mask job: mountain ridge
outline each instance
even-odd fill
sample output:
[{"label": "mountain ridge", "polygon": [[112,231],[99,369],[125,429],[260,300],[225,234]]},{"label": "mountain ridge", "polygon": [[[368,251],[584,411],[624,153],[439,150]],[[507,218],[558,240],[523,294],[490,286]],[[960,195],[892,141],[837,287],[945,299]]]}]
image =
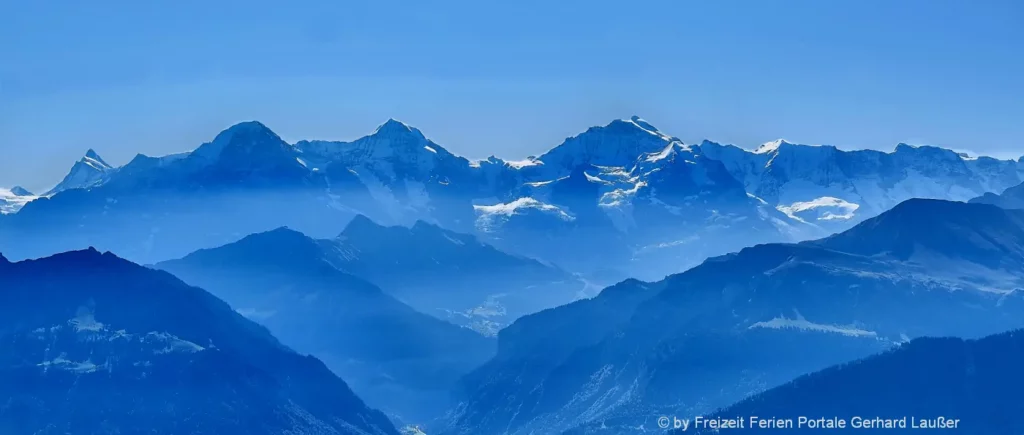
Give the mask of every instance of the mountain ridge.
[{"label": "mountain ridge", "polygon": [[2,348],[0,359],[0,389],[9,400],[0,413],[0,431],[15,433],[65,432],[132,433],[157,430],[172,433],[218,434],[230,429],[268,435],[291,431],[357,435],[398,435],[397,431],[382,413],[370,409],[317,359],[295,353],[258,325],[235,313],[227,304],[199,288],[188,286],[168,273],[145,268],[106,252],[88,248],[15,263],[0,261],[0,302]]},{"label": "mountain ridge", "polygon": [[[849,230],[849,235],[795,244],[765,243],[704,261],[701,265],[653,283],[626,282],[616,291],[522,318],[499,336],[499,356],[466,377],[459,390],[462,406],[444,434],[493,433],[527,434],[539,428],[630,434],[649,415],[700,415],[811,371],[874,354],[909,339],[924,336],[978,337],[1020,327],[1019,313],[1024,312],[1024,256],[1012,256],[1005,262],[991,262],[987,252],[951,243],[930,246],[940,257],[874,256],[883,241],[902,246],[891,229],[857,246],[858,234],[882,228],[869,221]],[[948,202],[939,205],[961,215],[935,214],[935,201],[912,200],[876,218],[887,225],[915,229],[917,215],[957,222],[976,220],[977,215],[990,216],[978,223],[985,233],[1010,235],[1001,239],[1007,246],[1024,246],[1024,215],[990,206]],[[635,295],[633,300],[613,303],[628,312],[606,313],[600,308],[623,295]],[[541,352],[551,360],[531,360],[530,349],[554,346]]]},{"label": "mountain ridge", "polygon": [[141,262],[152,263],[285,225],[320,239],[336,236],[351,217],[362,214],[389,225],[413,226],[418,220],[472,235],[507,252],[532,257],[586,276],[613,275],[655,280],[751,243],[807,240],[844,230],[911,197],[963,200],[1022,183],[1018,162],[966,157],[951,151],[930,147],[899,146],[891,153],[804,146],[778,140],[760,153],[712,143],[685,144],[636,116],[590,128],[555,145],[541,156],[517,163],[496,159],[473,162],[452,153],[411,126],[392,119],[380,125],[373,133],[350,141],[301,141],[290,145],[262,123],[251,121],[233,125],[190,153],[158,157],[138,156],[127,165],[109,170],[86,189],[68,189],[46,197],[5,200],[4,211],[20,211],[0,217],[1,247],[15,259],[95,245]]},{"label": "mountain ridge", "polygon": [[[1021,426],[1014,417],[1020,404],[1014,391],[1024,382],[1016,368],[1024,357],[1024,331],[1015,330],[974,340],[965,340],[951,337],[915,339],[887,352],[811,373],[725,408],[708,417],[764,415],[797,421],[798,415],[844,419],[849,426],[854,418],[869,420],[876,416],[897,421],[895,431],[906,432],[915,431],[914,427],[943,424],[944,428],[973,433],[1009,433],[1021,430]],[[780,428],[781,433],[795,433],[801,430],[794,429]],[[699,427],[696,433],[717,433]],[[942,378],[937,384],[929,381]]]}]

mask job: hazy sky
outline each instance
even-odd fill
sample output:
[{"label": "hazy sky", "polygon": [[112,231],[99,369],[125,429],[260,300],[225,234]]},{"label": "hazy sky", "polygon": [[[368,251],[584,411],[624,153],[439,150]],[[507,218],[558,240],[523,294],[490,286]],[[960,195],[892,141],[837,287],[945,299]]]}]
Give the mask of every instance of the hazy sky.
[{"label": "hazy sky", "polygon": [[749,147],[780,137],[795,142],[890,150],[897,142],[926,143],[999,156],[1024,155],[1024,2],[987,0],[634,1],[336,1],[85,0],[0,2],[0,186],[19,184],[40,191],[53,185],[90,146],[113,164],[123,164],[138,152],[155,155],[192,149],[235,121],[259,119],[289,141],[309,138],[349,140],[368,133],[390,116],[407,122],[452,151],[475,159],[492,154],[512,159],[537,154],[590,126],[638,114],[668,133],[691,143],[705,138]]}]

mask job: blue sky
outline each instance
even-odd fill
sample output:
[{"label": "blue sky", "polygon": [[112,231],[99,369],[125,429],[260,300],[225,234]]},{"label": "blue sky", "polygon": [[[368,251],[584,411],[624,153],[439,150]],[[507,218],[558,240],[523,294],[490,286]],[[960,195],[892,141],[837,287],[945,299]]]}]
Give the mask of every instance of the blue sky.
[{"label": "blue sky", "polygon": [[257,118],[287,139],[356,139],[391,116],[413,125],[453,152],[475,158],[492,154],[512,159],[537,154],[592,125],[636,114],[689,143],[706,138],[748,147],[780,137],[796,142],[890,150],[897,142],[924,143],[1006,157],[1024,155],[1024,1],[871,0],[799,1],[471,1],[173,1],[101,1],[3,2],[0,17],[0,187],[20,184],[40,191],[52,185],[91,146],[113,164],[122,164],[139,152],[156,155],[194,148],[234,122]]}]

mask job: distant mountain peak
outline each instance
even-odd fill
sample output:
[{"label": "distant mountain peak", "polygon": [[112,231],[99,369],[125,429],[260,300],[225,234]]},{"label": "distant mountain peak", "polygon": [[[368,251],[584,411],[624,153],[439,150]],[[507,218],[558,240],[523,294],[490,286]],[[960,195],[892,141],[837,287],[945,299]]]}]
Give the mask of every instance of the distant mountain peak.
[{"label": "distant mountain peak", "polygon": [[253,240],[268,239],[272,239],[276,241],[287,240],[300,241],[304,242],[313,240],[301,232],[292,229],[286,226],[282,226],[265,232],[252,234],[242,239],[241,241],[248,239]]},{"label": "distant mountain peak", "polygon": [[34,194],[26,189],[20,186],[14,186],[11,190],[10,189],[11,193],[17,196],[34,196]]},{"label": "distant mountain peak", "polygon": [[94,149],[90,148],[87,151],[82,161],[92,161],[97,163],[103,166],[108,168],[113,167],[105,162]]},{"label": "distant mountain peak", "polygon": [[360,234],[366,232],[379,230],[384,227],[363,214],[357,214],[345,227],[340,236],[348,236]]},{"label": "distant mountain peak", "polygon": [[442,228],[435,224],[424,220],[416,220],[412,227],[413,231],[444,231]]},{"label": "distant mountain peak", "polygon": [[102,184],[115,169],[104,160],[99,155],[95,150],[90,148],[81,159],[76,162],[68,173],[57,186],[45,193],[45,195],[52,195],[66,190],[75,189],[87,189]]},{"label": "distant mountain peak", "polygon": [[[181,260],[204,262],[210,264],[214,264],[224,258],[229,258],[239,264],[260,265],[267,267],[281,267],[288,265],[301,264],[305,263],[313,265],[315,261],[321,259],[322,253],[317,241],[300,232],[284,227],[279,227],[275,229],[260,233],[251,234],[235,242],[215,248],[199,250],[186,256]],[[227,257],[221,257],[226,253],[231,254]]]},{"label": "distant mountain peak", "polygon": [[594,127],[586,131],[591,132],[592,130],[601,131],[607,131],[619,133],[634,134],[639,132],[643,132],[666,140],[671,140],[672,138],[662,133],[655,127],[644,119],[634,115],[626,119],[617,119],[602,127]]},{"label": "distant mountain peak", "polygon": [[227,128],[223,132],[239,133],[250,132],[272,132],[271,129],[261,122],[254,120],[246,121],[239,122]]},{"label": "distant mountain peak", "polygon": [[423,133],[418,129],[393,118],[389,118],[386,122],[377,127],[372,136],[391,138],[407,138],[412,139],[417,142],[427,140]]},{"label": "distant mountain peak", "polygon": [[187,156],[191,159],[197,159],[208,163],[219,162],[226,163],[230,165],[271,165],[284,163],[286,165],[299,165],[294,156],[294,151],[291,146],[265,125],[258,121],[248,121],[238,123],[218,133],[212,141],[202,145]]},{"label": "distant mountain peak", "polygon": [[390,117],[389,119],[375,129],[375,134],[381,133],[385,134],[398,133],[418,132],[418,130],[400,121]]},{"label": "distant mountain peak", "polygon": [[915,255],[939,255],[951,258],[960,258],[992,268],[997,268],[1004,264],[1018,264],[1024,257],[1024,212],[1003,209],[989,204],[971,204],[954,201],[915,198],[904,201],[880,215],[865,221],[848,230],[820,240],[806,243],[823,246],[840,251],[862,255],[889,255],[904,261]]},{"label": "distant mountain peak", "polygon": [[775,140],[764,143],[754,150],[753,153],[758,154],[766,154],[774,152],[786,145],[791,145],[793,144],[781,138]]},{"label": "distant mountain peak", "polygon": [[616,119],[606,125],[591,127],[578,135],[568,138],[562,143],[540,156],[537,160],[547,165],[553,165],[566,170],[584,163],[603,166],[627,166],[635,162],[638,157],[644,154],[663,150],[668,143],[676,139],[662,133],[652,125],[641,118],[634,116],[627,119]]},{"label": "distant mountain peak", "polygon": [[641,128],[648,131],[658,132],[659,130],[645,120],[638,116],[634,115],[629,118],[630,122],[635,124]]},{"label": "distant mountain peak", "polygon": [[244,121],[231,126],[219,133],[214,139],[213,144],[234,142],[240,139],[247,140],[270,139],[276,141],[282,141],[282,139],[268,127],[259,121]]}]

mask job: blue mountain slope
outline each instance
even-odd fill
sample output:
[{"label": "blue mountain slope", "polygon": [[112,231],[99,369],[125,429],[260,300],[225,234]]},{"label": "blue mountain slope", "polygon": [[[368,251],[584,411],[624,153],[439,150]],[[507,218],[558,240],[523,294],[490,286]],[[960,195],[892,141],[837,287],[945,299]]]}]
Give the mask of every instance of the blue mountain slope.
[{"label": "blue mountain slope", "polygon": [[298,354],[283,346],[265,329],[235,313],[228,305],[202,290],[187,285],[167,273],[147,269],[111,255],[90,250],[70,252],[38,260],[12,263],[0,256],[0,389],[6,404],[0,408],[0,433],[195,434],[249,433],[398,434],[384,414],[370,409],[318,360]]},{"label": "blue mountain slope", "polygon": [[371,404],[406,422],[423,422],[445,410],[448,389],[458,378],[493,355],[494,342],[477,333],[416,311],[383,292],[371,283],[339,270],[330,263],[331,252],[318,241],[284,228],[249,236],[235,243],[212,249],[198,251],[181,259],[157,264],[190,284],[202,286],[231,304],[236,310],[265,325],[277,336],[300,351],[314,354],[326,362],[331,369],[352,382],[353,389]]},{"label": "blue mountain slope", "polygon": [[998,194],[990,192],[976,198],[971,199],[971,203],[980,203],[996,205],[1000,207],[1011,209],[1024,209],[1024,183],[1010,187]]},{"label": "blue mountain slope", "polygon": [[[1023,326],[1024,301],[1018,288],[1024,287],[1024,256],[1015,247],[1024,242],[1022,214],[985,205],[913,200],[835,237],[810,243],[760,245],[706,261],[693,269],[653,284],[623,283],[625,287],[656,289],[637,293],[634,301],[621,304],[629,314],[602,312],[600,300],[622,294],[614,286],[595,298],[525,317],[499,336],[499,356],[464,379],[462,408],[447,433],[529,433],[540,428],[578,429],[596,433],[632,433],[652,415],[705,413],[808,372],[881,351],[911,338],[932,335],[978,337]],[[530,377],[516,377],[536,346],[547,343],[549,359],[528,365]],[[958,229],[951,235],[958,243],[933,242],[934,234],[916,229]],[[576,337],[581,339],[551,340],[546,337]],[[591,330],[600,338],[579,334]],[[961,226],[963,222],[975,222],[975,227]]]},{"label": "blue mountain slope", "polygon": [[[1024,426],[1018,417],[1023,403],[1019,392],[1024,386],[1024,376],[1019,368],[1024,364],[1024,332],[1018,330],[975,340],[952,338],[924,338],[914,340],[891,351],[865,359],[832,367],[797,379],[728,407],[709,417],[732,418],[742,416],[749,422],[749,416],[756,415],[792,420],[794,427],[771,430],[780,433],[807,433],[807,424],[799,428],[800,416],[844,419],[848,427],[876,417],[893,420],[893,429],[875,429],[893,433],[919,433],[923,428],[973,434],[1001,434],[1020,433]],[[720,433],[706,428],[689,429],[686,433]]]},{"label": "blue mountain slope", "polygon": [[571,302],[590,290],[584,281],[560,269],[529,258],[505,253],[481,241],[474,236],[446,230],[434,224],[418,221],[410,227],[380,225],[361,215],[353,219],[337,238],[319,241],[330,263],[342,270],[377,284],[386,292],[409,304],[418,310],[474,329],[487,335],[493,335],[497,330],[523,315]]}]

